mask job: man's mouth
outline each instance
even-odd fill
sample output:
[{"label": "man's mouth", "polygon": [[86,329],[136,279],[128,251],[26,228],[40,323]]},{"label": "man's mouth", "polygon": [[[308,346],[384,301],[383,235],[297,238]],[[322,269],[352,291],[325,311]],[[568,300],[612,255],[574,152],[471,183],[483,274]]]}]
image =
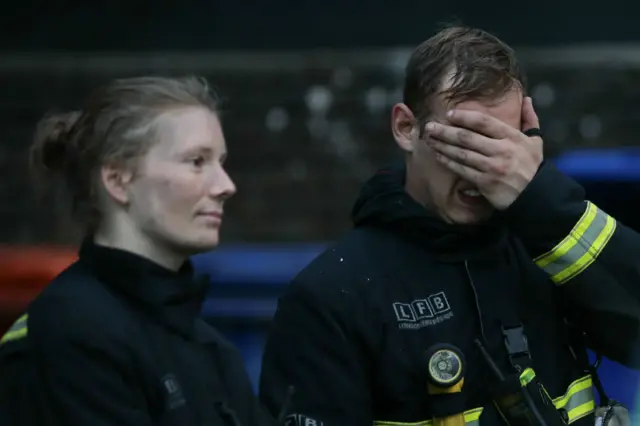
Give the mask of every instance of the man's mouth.
[{"label": "man's mouth", "polygon": [[482,197],[482,194],[476,189],[468,189],[460,191],[463,194],[470,197]]},{"label": "man's mouth", "polygon": [[486,205],[487,201],[485,197],[480,193],[478,189],[472,188],[466,188],[468,189],[458,190],[458,197],[463,204],[470,207],[478,207]]}]

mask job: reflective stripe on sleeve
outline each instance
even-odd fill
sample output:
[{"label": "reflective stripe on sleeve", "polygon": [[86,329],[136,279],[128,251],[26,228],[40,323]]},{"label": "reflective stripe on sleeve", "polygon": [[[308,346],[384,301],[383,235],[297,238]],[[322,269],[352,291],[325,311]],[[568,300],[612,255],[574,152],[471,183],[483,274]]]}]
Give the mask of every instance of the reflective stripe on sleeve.
[{"label": "reflective stripe on sleeve", "polygon": [[616,228],[616,220],[601,210],[594,204],[587,201],[585,212],[568,235],[554,249],[533,260],[535,264],[546,272],[556,284],[562,284],[570,280],[588,268],[596,259],[609,241]]},{"label": "reflective stripe on sleeve", "polygon": [[28,318],[28,314],[24,314],[16,320],[13,324],[7,331],[0,340],[0,345],[13,340],[17,340],[26,337],[28,332],[27,322]]}]

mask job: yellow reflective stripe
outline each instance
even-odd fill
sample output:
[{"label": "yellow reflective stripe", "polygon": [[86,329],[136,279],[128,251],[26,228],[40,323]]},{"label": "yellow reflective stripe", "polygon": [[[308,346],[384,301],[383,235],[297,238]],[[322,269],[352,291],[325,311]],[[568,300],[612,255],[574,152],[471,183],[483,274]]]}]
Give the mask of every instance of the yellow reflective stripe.
[{"label": "yellow reflective stripe", "polygon": [[574,382],[569,386],[566,394],[553,400],[554,405],[559,409],[563,408],[567,411],[569,419],[569,424],[591,413],[595,410],[595,403],[593,391],[593,384],[591,376],[586,376]]},{"label": "yellow reflective stripe", "polygon": [[[593,384],[591,376],[585,376],[573,382],[568,386],[567,391],[564,395],[553,399],[554,406],[558,409],[562,408],[567,411],[568,417],[568,423],[570,424],[592,413],[595,409],[595,403],[593,389]],[[424,420],[426,421],[412,422],[373,421],[373,426],[434,426],[433,420]],[[466,426],[478,426],[480,417],[484,408],[477,408],[463,412]],[[535,377],[535,372],[529,368],[520,375],[521,384],[525,380],[527,384]]]},{"label": "yellow reflective stripe", "polygon": [[526,368],[521,374],[519,378],[520,382],[523,387],[530,383],[535,377],[535,373],[533,369],[531,368]]},{"label": "yellow reflective stripe", "polygon": [[27,336],[28,330],[27,324],[28,314],[24,314],[16,320],[13,324],[7,331],[0,340],[0,345],[5,343],[9,341],[16,340],[23,338]]},{"label": "yellow reflective stripe", "polygon": [[594,204],[587,201],[585,211],[570,233],[554,249],[533,260],[535,264],[546,272],[556,284],[563,284],[581,273],[593,263],[609,241],[617,226],[616,220],[601,210]]},{"label": "yellow reflective stripe", "polygon": [[[405,422],[378,421],[374,421],[373,424],[375,426],[433,426],[434,424],[433,420],[426,420],[424,421],[416,422],[410,423],[412,422],[403,423]],[[483,410],[482,408],[476,408],[464,412],[464,418],[466,426],[478,426],[480,416]]]},{"label": "yellow reflective stripe", "polygon": [[592,224],[597,212],[593,204],[588,201],[586,208],[583,214],[577,223],[568,235],[552,250],[533,260],[539,267],[544,268],[548,265],[554,263],[565,255],[578,243],[578,239],[575,238],[575,235],[583,235],[588,228]]}]

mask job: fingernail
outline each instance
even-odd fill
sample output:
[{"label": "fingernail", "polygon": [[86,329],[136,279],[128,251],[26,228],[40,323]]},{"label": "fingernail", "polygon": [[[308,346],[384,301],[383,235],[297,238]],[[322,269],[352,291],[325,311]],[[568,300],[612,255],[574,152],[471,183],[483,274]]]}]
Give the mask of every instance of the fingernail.
[{"label": "fingernail", "polygon": [[452,117],[454,114],[454,110],[449,110],[447,113],[447,117]]},{"label": "fingernail", "polygon": [[427,122],[426,129],[429,131],[431,131],[435,129],[435,124],[433,122],[429,122],[428,124]]}]

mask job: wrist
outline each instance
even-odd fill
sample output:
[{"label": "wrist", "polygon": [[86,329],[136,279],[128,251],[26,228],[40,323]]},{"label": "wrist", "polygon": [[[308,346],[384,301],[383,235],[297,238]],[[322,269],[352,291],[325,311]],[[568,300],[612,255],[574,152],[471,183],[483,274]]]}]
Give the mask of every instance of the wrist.
[{"label": "wrist", "polygon": [[578,183],[555,168],[551,163],[543,162],[529,183],[518,197],[504,212],[505,217],[510,227],[520,234],[526,234],[550,231],[557,229],[571,229],[577,219],[576,215],[581,215],[584,210],[585,191]]}]

